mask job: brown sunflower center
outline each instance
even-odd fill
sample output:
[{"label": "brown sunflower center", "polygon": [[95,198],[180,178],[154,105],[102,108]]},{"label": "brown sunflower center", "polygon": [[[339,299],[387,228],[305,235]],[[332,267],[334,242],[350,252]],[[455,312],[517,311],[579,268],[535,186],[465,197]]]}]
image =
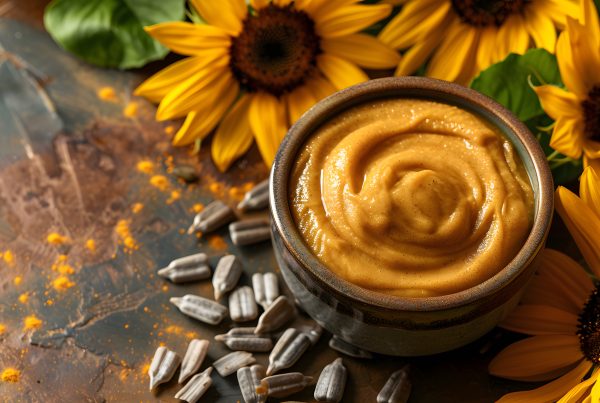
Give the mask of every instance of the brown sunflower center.
[{"label": "brown sunflower center", "polygon": [[239,36],[233,39],[231,47],[231,70],[238,81],[247,91],[265,91],[277,96],[289,91],[302,84],[316,67],[316,56],[320,53],[319,38],[315,31],[313,20],[304,12],[295,9],[293,3],[285,7],[279,7],[272,4],[259,10],[257,15],[249,15],[244,22],[243,28]]},{"label": "brown sunflower center", "polygon": [[585,128],[584,129],[585,136],[590,139],[596,141],[600,141],[600,85],[595,85],[588,94],[588,98],[581,103],[583,111]]},{"label": "brown sunflower center", "polygon": [[577,333],[580,343],[580,348],[584,356],[590,361],[596,364],[600,364],[600,291],[598,286],[590,295],[579,317],[579,321]]},{"label": "brown sunflower center", "polygon": [[500,26],[512,14],[521,12],[526,4],[532,0],[451,0],[453,8],[460,18],[464,22],[477,27],[482,27],[492,25]]}]

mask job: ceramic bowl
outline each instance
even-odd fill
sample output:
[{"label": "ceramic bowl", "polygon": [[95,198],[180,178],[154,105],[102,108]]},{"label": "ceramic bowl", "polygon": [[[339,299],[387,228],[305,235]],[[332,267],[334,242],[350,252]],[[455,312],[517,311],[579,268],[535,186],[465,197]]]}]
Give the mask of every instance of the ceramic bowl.
[{"label": "ceramic bowl", "polygon": [[[270,176],[270,206],[272,218],[272,235],[276,257],[284,279],[300,305],[315,321],[335,335],[356,346],[377,353],[402,356],[413,356],[434,354],[457,348],[475,340],[496,326],[517,304],[524,288],[535,271],[538,254],[543,247],[550,227],[553,209],[553,180],[543,152],[533,135],[512,113],[493,100],[473,90],[452,83],[420,77],[397,77],[369,81],[336,93],[318,103],[303,115],[291,128],[279,148]],[[382,98],[421,98],[454,105],[477,114],[497,127],[513,144],[524,164],[534,192],[534,218],[530,234],[514,259],[493,277],[464,291],[442,296],[419,298],[398,297],[367,290],[338,277],[324,266],[305,244],[296,226],[290,210],[288,182],[297,154],[311,134],[322,124],[342,111],[354,106]]]}]

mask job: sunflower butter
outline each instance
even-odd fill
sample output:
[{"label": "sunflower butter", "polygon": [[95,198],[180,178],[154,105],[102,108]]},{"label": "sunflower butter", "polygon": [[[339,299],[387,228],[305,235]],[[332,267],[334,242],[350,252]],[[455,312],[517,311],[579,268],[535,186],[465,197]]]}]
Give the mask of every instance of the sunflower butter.
[{"label": "sunflower butter", "polygon": [[372,102],[350,108],[323,125],[311,136],[297,157],[290,180],[292,214],[304,241],[325,266],[339,276],[363,288],[395,295],[411,297],[439,296],[461,291],[485,281],[501,270],[519,251],[530,231],[533,213],[533,192],[523,165],[510,142],[495,128],[478,116],[457,107],[431,101],[412,99],[391,99]]}]

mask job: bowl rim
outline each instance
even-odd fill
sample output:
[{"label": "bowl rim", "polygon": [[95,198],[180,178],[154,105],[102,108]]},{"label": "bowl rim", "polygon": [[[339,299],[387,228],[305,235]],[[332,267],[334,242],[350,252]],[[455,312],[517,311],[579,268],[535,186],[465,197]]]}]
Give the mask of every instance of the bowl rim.
[{"label": "bowl rim", "polygon": [[[523,123],[507,109],[492,99],[476,91],[457,84],[425,77],[388,77],[365,82],[335,93],[317,103],[302,116],[289,130],[281,144],[274,161],[269,180],[269,200],[273,224],[287,249],[308,273],[328,289],[345,298],[373,307],[392,310],[429,312],[458,308],[494,295],[520,276],[533,260],[544,244],[552,220],[554,187],[551,173],[545,155],[538,142]],[[358,104],[378,99],[395,98],[423,98],[449,104],[456,104],[477,114],[496,126],[504,126],[503,132],[510,131],[520,142],[530,159],[534,172],[527,171],[535,195],[534,218],[530,233],[522,247],[514,258],[494,276],[479,284],[456,293],[431,297],[401,297],[365,289],[337,276],[322,263],[306,245],[297,228],[291,213],[288,194],[288,182],[296,154],[307,139],[323,122],[326,118]]]}]

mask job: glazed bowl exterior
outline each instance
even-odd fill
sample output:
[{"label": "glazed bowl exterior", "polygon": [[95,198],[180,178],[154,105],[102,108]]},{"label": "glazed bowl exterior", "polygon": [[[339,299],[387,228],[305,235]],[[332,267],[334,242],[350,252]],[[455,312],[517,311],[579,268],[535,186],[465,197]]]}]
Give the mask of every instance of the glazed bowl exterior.
[{"label": "glazed bowl exterior", "polygon": [[[491,99],[475,91],[452,83],[421,77],[396,77],[369,81],[336,93],[318,103],[303,115],[291,128],[282,143],[275,159],[270,178],[270,206],[272,218],[272,236],[276,258],[285,281],[300,305],[312,318],[333,334],[358,347],[377,353],[402,356],[430,355],[454,349],[476,340],[497,325],[517,304],[524,288],[536,270],[536,258],[543,247],[550,227],[553,209],[553,180],[544,154],[537,141],[524,125],[509,111]],[[306,245],[294,222],[289,203],[289,179],[298,153],[306,141],[319,126],[341,112],[354,106],[383,98],[419,98],[455,105],[478,115],[497,127],[513,144],[524,164],[534,192],[534,217],[530,234],[514,259],[494,276],[478,285],[457,293],[442,296],[419,298],[398,297],[364,289],[337,276],[323,265]]]}]

